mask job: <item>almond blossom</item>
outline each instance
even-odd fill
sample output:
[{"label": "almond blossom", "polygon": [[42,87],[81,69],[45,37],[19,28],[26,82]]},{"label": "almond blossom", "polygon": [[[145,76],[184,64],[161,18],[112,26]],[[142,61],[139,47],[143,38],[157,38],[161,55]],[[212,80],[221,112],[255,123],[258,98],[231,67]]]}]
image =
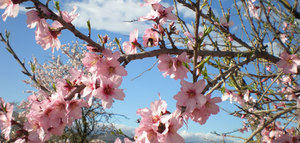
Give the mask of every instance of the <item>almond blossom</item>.
[{"label": "almond blossom", "polygon": [[[124,143],[135,143],[131,141],[127,138],[124,138]],[[118,138],[117,138],[114,143],[122,143],[122,141]]]},{"label": "almond blossom", "polygon": [[98,70],[99,66],[102,61],[102,56],[98,55],[99,54],[87,52],[85,55],[85,56],[82,60],[82,62],[85,67],[89,72],[94,73]]},{"label": "almond blossom", "polygon": [[151,109],[147,108],[139,109],[137,110],[137,114],[141,116],[140,124],[138,128],[135,129],[135,136],[137,137],[136,141],[137,143],[148,142],[154,142],[158,143],[157,134],[157,132],[160,122],[159,122],[163,115],[165,115],[167,112],[167,105],[166,101],[159,99],[161,100],[156,101],[151,103],[150,108]]},{"label": "almond blossom", "polygon": [[284,51],[284,52],[280,54],[280,59],[281,59],[280,61],[276,63],[278,67],[278,68],[282,68],[283,72],[286,73],[290,73],[295,74],[299,71],[297,71],[297,67],[300,66],[300,60],[297,56],[296,54],[291,54],[291,55]]},{"label": "almond blossom", "polygon": [[6,9],[2,15],[3,22],[4,20],[5,22],[8,16],[11,17],[16,17],[18,15],[19,9],[19,3],[23,2],[21,1],[23,0],[1,0],[0,5],[0,9],[4,9],[6,8]]},{"label": "almond blossom", "polygon": [[219,22],[220,22],[221,25],[228,28],[228,27],[233,26],[234,23],[231,21],[227,22],[229,21],[225,18],[227,17],[221,17]]},{"label": "almond blossom", "polygon": [[84,76],[82,80],[82,83],[86,86],[83,91],[82,96],[82,97],[86,97],[87,102],[88,100],[88,105],[91,106],[92,104],[93,97],[97,94],[97,90],[100,86],[100,78],[94,74],[91,76]]},{"label": "almond blossom", "polygon": [[130,36],[129,41],[127,41],[122,44],[124,52],[127,54],[133,54],[137,53],[137,46],[139,46],[141,45],[137,42],[138,38],[138,29],[136,29],[130,33]]},{"label": "almond blossom", "polygon": [[168,54],[162,54],[160,55],[159,55],[158,59],[159,59],[158,63],[158,67],[159,71],[164,72],[162,73],[165,78],[167,75],[171,75],[172,74],[174,69],[173,68],[173,58]]},{"label": "almond blossom", "polygon": [[13,116],[12,118],[13,110],[13,105],[12,105],[9,103],[5,103],[3,99],[0,96],[0,126],[1,132],[4,136],[5,139],[9,140],[10,138],[10,133],[12,126],[12,122]]},{"label": "almond blossom", "polygon": [[162,132],[162,133],[158,135],[158,139],[160,142],[167,143],[185,143],[184,139],[176,132],[183,126],[183,118],[182,118],[179,110],[177,110],[171,114],[167,116],[164,116],[161,120],[161,124],[165,126],[164,128],[165,128]]},{"label": "almond blossom", "polygon": [[144,21],[151,20],[157,22],[155,23],[159,23],[163,25],[164,24],[168,21],[166,20],[177,20],[177,18],[172,12],[173,9],[175,9],[171,6],[167,8],[163,7],[161,4],[157,3],[156,4],[152,4],[152,8],[154,8],[150,11],[151,12],[147,14],[147,16],[140,17],[139,20],[140,21]]},{"label": "almond blossom", "polygon": [[204,95],[202,95],[202,90],[204,89],[205,85],[205,81],[203,80],[198,80],[197,82],[193,83],[188,82],[184,80],[181,80],[180,85],[181,83],[181,91],[176,94],[173,98],[176,100],[177,100],[176,106],[179,107],[185,107],[185,112],[188,113],[193,112],[193,111],[195,108],[203,106],[206,102],[207,99],[206,99]]},{"label": "almond blossom", "polygon": [[52,47],[52,52],[54,52],[54,48],[56,48],[58,51],[61,45],[60,41],[57,37],[61,35],[61,24],[59,22],[55,21],[54,21],[51,26],[47,23],[44,25],[43,26],[40,31],[36,31],[35,40],[36,38],[37,44],[41,45],[44,50],[46,50]]},{"label": "almond blossom", "polygon": [[123,66],[121,66],[119,61],[118,60],[119,56],[120,58],[120,53],[117,51],[113,53],[109,50],[105,50],[103,54],[104,54],[105,58],[103,58],[101,62],[99,64],[97,70],[97,74],[100,75],[104,76],[108,78],[115,75],[120,76],[127,76],[127,72]]},{"label": "almond blossom", "polygon": [[179,79],[183,80],[181,79],[187,78],[187,74],[188,70],[187,67],[185,67],[184,63],[188,63],[191,61],[187,58],[187,54],[188,53],[184,52],[178,56],[176,56],[173,60],[173,71],[174,71],[170,76],[170,77],[175,79],[175,80]]},{"label": "almond blossom", "polygon": [[150,108],[151,109],[147,108],[140,109],[136,112],[141,116],[140,124],[139,127],[135,129],[135,141],[138,143],[146,143],[144,142],[153,143],[184,143],[184,139],[176,132],[182,127],[183,123],[183,119],[179,110],[177,110],[171,114],[167,110],[167,105],[166,101],[162,100],[160,99],[151,103]]},{"label": "almond blossom", "polygon": [[205,96],[206,100],[205,104],[202,106],[197,106],[197,107],[190,115],[191,119],[196,122],[200,123],[201,125],[205,124],[208,119],[209,118],[211,114],[216,115],[220,110],[218,105],[216,105],[216,103],[220,103],[222,101],[220,97],[217,97],[211,98],[211,96],[210,94]]},{"label": "almond blossom", "polygon": [[[188,39],[188,44],[187,42],[188,46],[188,49],[193,50],[194,49],[195,41],[195,37],[189,32],[185,32],[184,34]],[[199,34],[199,37],[201,37],[203,36],[203,32],[199,32],[198,36]]]},{"label": "almond blossom", "polygon": [[144,47],[150,47],[157,46],[159,41],[159,33],[150,28],[151,29],[146,29],[145,34],[143,36],[143,43]]},{"label": "almond blossom", "polygon": [[78,8],[75,6],[73,6],[73,11],[72,11],[69,13],[65,11],[62,11],[61,13],[62,17],[65,22],[70,23],[80,15],[77,13],[76,12]]},{"label": "almond blossom", "polygon": [[76,119],[80,119],[82,116],[82,109],[80,108],[85,107],[87,107],[87,104],[85,100],[81,99],[74,99],[66,102],[67,104],[66,112],[67,114],[67,123],[70,127],[71,126],[73,121]]},{"label": "almond blossom", "polygon": [[165,22],[168,20],[177,20],[177,18],[172,12],[173,9],[175,9],[171,6],[167,8],[163,7],[161,4],[157,3],[158,4],[154,4],[152,5],[153,9],[159,13],[159,17],[158,17],[160,25],[161,24],[167,23]]},{"label": "almond blossom", "polygon": [[161,72],[164,72],[163,75],[164,76],[170,75],[170,77],[176,80],[181,79],[187,78],[187,74],[188,70],[187,67],[185,67],[184,63],[189,63],[190,61],[187,57],[187,56],[186,52],[184,52],[178,56],[174,57],[172,57],[169,55],[167,55],[163,54],[158,57],[159,61],[158,67]]},{"label": "almond blossom", "polygon": [[109,108],[111,107],[114,100],[113,99],[113,98],[119,100],[124,100],[125,95],[123,91],[123,89],[118,89],[121,84],[122,80],[123,79],[119,76],[113,76],[109,78],[103,77],[101,77],[100,86],[97,90],[97,95],[96,93],[95,97],[101,99],[102,105],[104,109]]}]

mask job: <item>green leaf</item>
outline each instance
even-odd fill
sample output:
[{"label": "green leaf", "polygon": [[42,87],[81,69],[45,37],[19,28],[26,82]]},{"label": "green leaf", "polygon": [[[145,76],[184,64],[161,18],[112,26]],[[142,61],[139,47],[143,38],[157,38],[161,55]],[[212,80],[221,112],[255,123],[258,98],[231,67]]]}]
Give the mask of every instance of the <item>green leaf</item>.
[{"label": "green leaf", "polygon": [[190,71],[190,69],[188,63],[184,62],[183,61],[183,65]]},{"label": "green leaf", "polygon": [[208,77],[207,68],[205,66],[203,71],[202,72],[203,77],[204,75],[204,79],[208,79]]},{"label": "green leaf", "polygon": [[114,39],[118,46],[120,46],[120,40],[119,42],[118,38],[116,38]]},{"label": "green leaf", "polygon": [[56,91],[56,87],[54,83],[53,82],[52,86],[55,91]]},{"label": "green leaf", "polygon": [[30,61],[31,72],[32,71],[34,73],[36,68],[34,64]]},{"label": "green leaf", "polygon": [[205,63],[206,63],[210,60],[211,56],[209,56],[207,57],[199,63],[196,67],[197,68],[199,68],[200,72],[201,72],[203,68]]},{"label": "green leaf", "polygon": [[66,81],[68,84],[68,85],[72,86],[72,84],[67,78]]},{"label": "green leaf", "polygon": [[224,94],[225,92],[225,86],[222,86],[220,89],[221,93]]},{"label": "green leaf", "polygon": [[87,21],[88,30],[89,30],[90,32],[91,28],[90,20]]},{"label": "green leaf", "polygon": [[59,1],[54,1],[55,8],[59,11],[60,11]]},{"label": "green leaf", "polygon": [[6,31],[5,30],[5,35],[7,39],[9,38],[10,34],[10,32]]}]

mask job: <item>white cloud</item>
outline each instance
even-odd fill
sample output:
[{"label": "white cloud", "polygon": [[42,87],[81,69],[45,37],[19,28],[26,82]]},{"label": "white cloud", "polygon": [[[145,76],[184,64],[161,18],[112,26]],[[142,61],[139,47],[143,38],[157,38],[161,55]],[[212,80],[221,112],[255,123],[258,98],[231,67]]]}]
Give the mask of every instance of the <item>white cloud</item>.
[{"label": "white cloud", "polygon": [[177,6],[178,10],[183,16],[183,18],[194,18],[195,16],[195,12],[188,8],[183,6],[182,4],[178,4]]},{"label": "white cloud", "polygon": [[141,31],[145,30],[147,26],[145,22],[124,22],[127,21],[136,20],[140,17],[146,15],[150,11],[150,7],[141,7],[141,1],[137,0],[83,0],[79,2],[74,2],[66,3],[65,6],[67,8],[73,7],[74,5],[78,7],[78,13],[81,15],[73,22],[77,27],[86,28],[86,21],[90,19],[92,28],[98,30],[105,30],[109,31],[128,35],[132,31],[137,28]]}]

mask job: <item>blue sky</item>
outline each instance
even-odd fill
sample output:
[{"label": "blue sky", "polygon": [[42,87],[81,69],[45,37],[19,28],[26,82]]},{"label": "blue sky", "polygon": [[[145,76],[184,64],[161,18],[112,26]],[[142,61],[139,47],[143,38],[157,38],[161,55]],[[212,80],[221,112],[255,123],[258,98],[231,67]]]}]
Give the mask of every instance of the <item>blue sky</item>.
[{"label": "blue sky", "polygon": [[[128,75],[123,80],[122,87],[125,91],[126,96],[124,101],[116,101],[110,111],[127,116],[130,119],[116,119],[117,123],[135,127],[139,126],[134,122],[139,118],[136,114],[136,109],[149,107],[151,102],[158,99],[158,93],[160,93],[161,97],[168,102],[168,111],[174,111],[176,102],[172,97],[180,91],[180,86],[179,82],[169,78],[164,78],[155,65],[152,70],[145,73],[140,77],[132,81],[132,79],[150,67],[157,60],[154,58],[148,58],[148,59],[133,61],[126,68]],[[78,5],[81,16],[73,23],[79,27],[79,30],[87,33],[85,26],[85,21],[90,18],[93,29],[92,36],[95,40],[98,33],[104,35],[107,31],[112,40],[115,37],[119,37],[126,41],[130,32],[137,26],[141,32],[145,29],[145,25],[135,23],[133,24],[122,22],[127,20],[131,20],[148,13],[149,8],[142,9],[135,7],[140,4],[135,2],[138,0],[130,0],[126,1],[118,0],[114,2],[120,2],[119,6],[111,1],[97,0],[105,3],[101,5],[95,1],[89,0],[85,0],[82,2],[72,3],[68,0],[63,4],[63,8],[70,10],[73,4]],[[51,50],[44,51],[40,46],[35,43],[34,34],[34,29],[28,29],[26,26],[26,17],[25,12],[21,12],[16,18],[8,18],[6,22],[0,21],[0,31],[3,33],[6,28],[11,33],[10,40],[13,48],[20,58],[25,60],[26,64],[34,55],[42,63],[50,59],[51,55]],[[21,73],[21,68],[12,57],[4,48],[4,44],[0,43],[0,66],[2,67],[0,71],[0,97],[7,101],[14,101],[19,102],[25,99],[29,94],[23,92],[32,88],[21,81],[28,78]],[[214,131],[220,133],[234,130],[241,127],[241,120],[230,116],[222,110],[218,115],[211,116],[205,125],[200,125],[191,121],[190,120],[188,128],[182,128],[190,132],[195,132],[208,133]],[[64,44],[73,41],[80,40],[73,36],[70,32],[64,30],[59,40]],[[182,12],[181,14],[185,19],[190,19],[192,15],[190,11],[181,7]],[[219,104],[222,107],[233,111],[233,106],[226,101]],[[220,92],[212,95],[221,97]],[[114,11],[111,11],[111,5],[114,5]],[[118,12],[123,9],[128,6],[128,9]],[[56,56],[60,51],[55,51]],[[232,5],[226,5],[223,7],[229,7]],[[96,18],[92,18],[91,16],[96,16]]]}]

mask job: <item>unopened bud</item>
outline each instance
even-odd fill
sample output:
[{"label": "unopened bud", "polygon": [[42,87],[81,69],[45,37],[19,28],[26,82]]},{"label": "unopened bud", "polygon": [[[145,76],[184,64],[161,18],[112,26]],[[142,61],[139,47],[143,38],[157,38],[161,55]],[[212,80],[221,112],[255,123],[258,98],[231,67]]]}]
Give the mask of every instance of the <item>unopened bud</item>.
[{"label": "unopened bud", "polygon": [[108,36],[106,34],[103,38],[102,44],[103,42],[103,44],[107,43],[108,40]]}]

